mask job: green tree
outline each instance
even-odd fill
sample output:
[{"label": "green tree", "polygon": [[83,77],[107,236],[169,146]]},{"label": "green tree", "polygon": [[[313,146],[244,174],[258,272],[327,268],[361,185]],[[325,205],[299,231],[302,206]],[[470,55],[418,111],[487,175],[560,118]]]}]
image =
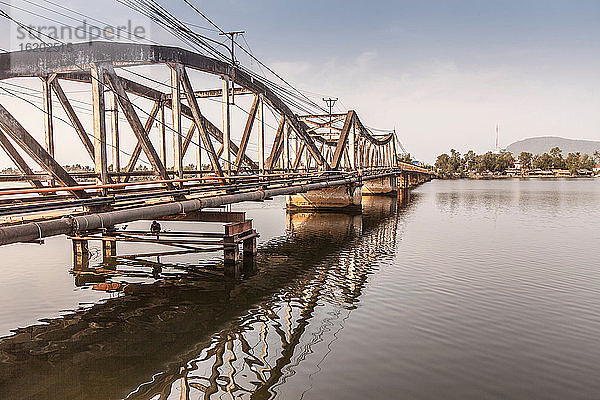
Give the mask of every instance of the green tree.
[{"label": "green tree", "polygon": [[443,178],[448,178],[452,174],[451,169],[450,157],[448,154],[444,153],[437,157],[435,164],[435,167],[439,175]]},{"label": "green tree", "polygon": [[550,170],[552,167],[552,157],[551,155],[547,153],[543,153],[542,155],[535,155],[532,161],[533,167],[536,168],[543,170]]},{"label": "green tree", "polygon": [[508,152],[503,152],[505,153],[495,154],[496,158],[496,166],[494,172],[498,172],[500,173],[506,171],[506,169],[510,168],[514,166],[515,160],[512,154]]},{"label": "green tree", "polygon": [[476,155],[474,151],[473,150],[469,150],[468,152],[463,155],[462,163],[462,167],[463,171],[471,171],[475,169],[476,165]]},{"label": "green tree", "polygon": [[592,171],[595,167],[596,163],[593,157],[587,154],[584,154],[580,156],[580,168],[582,169],[586,169]]},{"label": "green tree", "polygon": [[552,168],[560,169],[564,169],[566,166],[565,160],[564,160],[562,155],[562,151],[559,147],[555,147],[550,150],[550,154],[552,159]]},{"label": "green tree", "polygon": [[572,175],[575,175],[580,168],[580,153],[578,152],[576,153],[569,153],[566,158],[565,161],[565,166],[569,171]]},{"label": "green tree", "polygon": [[533,153],[522,151],[518,157],[521,167],[522,170],[527,170],[531,168],[532,159],[533,159]]},{"label": "green tree", "polygon": [[450,153],[451,153],[450,157],[451,171],[453,173],[462,173],[462,169],[461,167],[462,161],[460,153],[454,149],[451,149]]}]

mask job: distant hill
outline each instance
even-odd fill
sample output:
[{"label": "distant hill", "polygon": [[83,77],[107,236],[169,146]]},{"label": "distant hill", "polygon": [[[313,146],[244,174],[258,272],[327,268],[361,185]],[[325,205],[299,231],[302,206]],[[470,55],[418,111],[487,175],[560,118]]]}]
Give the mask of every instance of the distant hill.
[{"label": "distant hill", "polygon": [[555,147],[559,147],[562,151],[563,156],[565,156],[569,153],[576,153],[574,152],[586,153],[592,155],[595,150],[600,150],[600,141],[578,140],[567,139],[558,137],[537,137],[526,139],[512,143],[505,149],[517,155],[524,151],[536,154],[540,154],[546,152]]}]

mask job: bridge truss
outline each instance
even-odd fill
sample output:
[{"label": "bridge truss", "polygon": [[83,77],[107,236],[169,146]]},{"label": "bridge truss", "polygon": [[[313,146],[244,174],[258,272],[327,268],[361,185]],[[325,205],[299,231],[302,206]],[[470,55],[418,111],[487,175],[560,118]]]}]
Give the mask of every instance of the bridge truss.
[{"label": "bridge truss", "polygon": [[[228,193],[349,179],[357,180],[405,171],[429,175],[427,170],[397,161],[395,134],[373,135],[363,124],[354,110],[339,114],[299,115],[264,83],[230,64],[179,48],[149,45],[100,42],[70,45],[67,51],[23,51],[0,54],[0,80],[41,78],[43,105],[39,114],[31,117],[43,119],[45,143],[41,144],[5,106],[0,103],[0,145],[19,170],[19,175],[0,177],[4,181],[28,181],[31,188],[7,187],[0,189],[0,217],[33,212],[68,209],[71,214],[73,207],[84,207],[85,212],[116,207],[137,207],[148,202],[183,200],[216,192]],[[94,166],[94,172],[69,172],[55,159],[55,149],[64,144],[54,139],[56,112],[60,106],[74,134]],[[123,68],[145,66],[155,68],[166,65],[170,72],[170,83],[166,92],[123,76]],[[84,126],[83,119],[63,88],[63,82],[85,83],[92,101],[91,129]],[[235,98],[251,95],[252,101],[239,142],[232,139],[232,112]],[[203,114],[202,99],[221,99],[221,121],[214,123]],[[211,75],[221,80],[221,88],[199,90],[191,72]],[[271,145],[267,145],[265,108],[271,109],[278,121]],[[136,145],[126,160],[122,160],[122,136],[127,131],[135,135]],[[195,148],[195,169],[184,168],[184,156]],[[248,149],[251,138],[255,138],[257,150],[252,158]],[[36,163],[45,172],[36,173],[23,154]],[[151,168],[139,170],[142,152]],[[173,139],[172,160],[167,160],[169,136]],[[165,120],[170,110],[170,124]],[[121,113],[128,124],[123,125]]]}]

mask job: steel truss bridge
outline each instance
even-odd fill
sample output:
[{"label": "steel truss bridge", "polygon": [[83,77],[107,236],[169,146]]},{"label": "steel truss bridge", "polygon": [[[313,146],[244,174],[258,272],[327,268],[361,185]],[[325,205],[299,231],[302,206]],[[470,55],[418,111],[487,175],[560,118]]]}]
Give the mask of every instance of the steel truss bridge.
[{"label": "steel truss bridge", "polygon": [[[230,64],[179,48],[149,45],[99,42],[72,45],[58,51],[23,51],[0,54],[0,80],[34,78],[42,81],[40,113],[29,117],[43,119],[45,143],[41,144],[7,108],[0,104],[0,146],[20,171],[18,175],[3,175],[0,193],[0,244],[40,240],[44,237],[109,227],[121,223],[189,212],[243,201],[262,200],[279,195],[286,195],[392,177],[403,177],[403,187],[430,179],[432,171],[399,161],[395,133],[376,135],[366,128],[355,111],[338,114],[299,115],[264,83]],[[81,150],[87,153],[94,166],[94,172],[69,172],[55,160],[55,148],[63,143],[55,142],[54,127],[57,107],[61,108],[73,131],[73,141],[81,141]],[[170,90],[166,92],[122,76],[121,68],[148,66],[157,67],[167,65],[170,72]],[[61,86],[65,82],[85,83],[92,100],[92,128],[86,128],[81,115]],[[252,96],[252,104],[237,144],[232,138],[233,100],[240,96]],[[223,119],[215,124],[204,115],[200,101],[220,98]],[[191,77],[192,72],[213,75],[221,80],[221,89],[199,89]],[[271,147],[266,144],[265,110],[268,106],[279,120]],[[121,136],[126,133],[135,135],[137,143],[127,160],[122,160]],[[184,156],[194,148],[196,158],[195,169],[184,169]],[[254,158],[250,157],[248,146],[253,137],[259,145]],[[139,171],[142,152],[150,166],[148,170]],[[44,171],[36,173],[22,154],[26,155]],[[167,160],[167,149],[173,137],[173,160]],[[120,124],[121,112],[128,126]],[[165,118],[170,109],[170,124]],[[152,107],[140,106],[141,101]]]}]

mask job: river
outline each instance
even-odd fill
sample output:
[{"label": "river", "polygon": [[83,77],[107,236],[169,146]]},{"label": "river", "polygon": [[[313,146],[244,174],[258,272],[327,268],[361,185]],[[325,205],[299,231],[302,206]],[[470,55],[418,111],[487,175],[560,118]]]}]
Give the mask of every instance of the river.
[{"label": "river", "polygon": [[[365,197],[363,215],[325,214],[286,214],[285,199],[237,205],[231,209],[246,211],[260,235],[256,269],[237,281],[221,277],[218,256],[193,254],[160,258],[163,268],[158,274],[144,263],[124,262],[110,279],[116,282],[145,283],[149,289],[133,296],[92,290],[92,283],[76,281],[70,271],[72,267],[71,242],[64,237],[50,238],[43,245],[21,244],[0,248],[0,399],[198,399],[202,398],[357,399],[373,398],[426,399],[600,399],[600,307],[600,179],[520,180],[490,181],[434,181],[421,186],[402,199]],[[187,230],[204,230],[205,224],[184,223]],[[149,222],[131,223],[129,229],[148,229]],[[93,265],[101,260],[97,247],[91,247]],[[163,223],[167,229],[177,229],[176,223]],[[139,250],[130,244],[118,250]]]}]

